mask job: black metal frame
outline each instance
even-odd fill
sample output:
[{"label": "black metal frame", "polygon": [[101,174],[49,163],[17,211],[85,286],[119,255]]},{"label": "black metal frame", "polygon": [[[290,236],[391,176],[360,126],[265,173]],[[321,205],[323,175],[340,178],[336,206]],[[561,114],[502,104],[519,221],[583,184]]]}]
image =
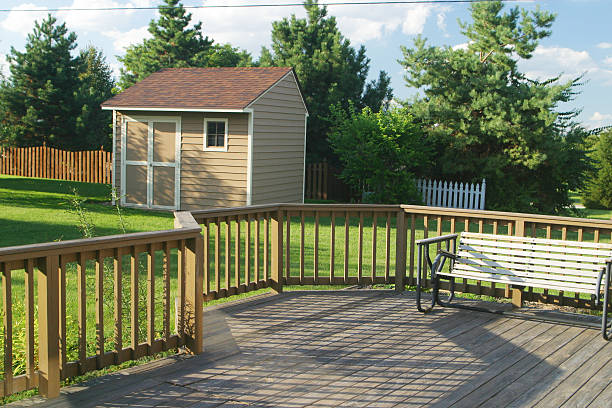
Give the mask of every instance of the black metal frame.
[{"label": "black metal frame", "polygon": [[[455,282],[453,277],[443,277],[449,280],[449,294],[447,302],[440,298],[440,273],[444,267],[446,260],[450,260],[451,271],[457,258],[456,251],[458,234],[449,234],[417,241],[418,253],[416,300],[417,308],[420,312],[427,313],[433,310],[436,304],[442,307],[451,307],[528,318],[532,317],[522,314],[459,304],[451,304],[454,297]],[[601,288],[603,282],[603,299],[601,325],[601,332],[604,339],[609,341],[612,337],[612,321],[608,315],[608,305],[610,304],[609,293],[612,288],[612,258],[606,261],[606,265],[599,274],[597,288],[598,296],[593,296],[597,307],[601,299]],[[425,255],[425,259],[431,271],[432,292],[431,305],[425,309],[422,305],[421,294],[427,277],[423,270],[423,251]],[[446,250],[439,249],[433,263],[431,259],[429,249],[430,244],[441,244],[446,242]]]}]

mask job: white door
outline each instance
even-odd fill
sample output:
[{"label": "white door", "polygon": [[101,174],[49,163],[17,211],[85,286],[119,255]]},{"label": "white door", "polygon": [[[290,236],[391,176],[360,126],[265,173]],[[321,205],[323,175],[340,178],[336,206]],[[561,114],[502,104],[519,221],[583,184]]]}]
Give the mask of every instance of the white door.
[{"label": "white door", "polygon": [[122,167],[121,186],[121,201],[122,205],[146,208],[171,209],[178,209],[180,205],[180,118],[165,118],[157,117],[149,118],[124,118],[121,146]]}]

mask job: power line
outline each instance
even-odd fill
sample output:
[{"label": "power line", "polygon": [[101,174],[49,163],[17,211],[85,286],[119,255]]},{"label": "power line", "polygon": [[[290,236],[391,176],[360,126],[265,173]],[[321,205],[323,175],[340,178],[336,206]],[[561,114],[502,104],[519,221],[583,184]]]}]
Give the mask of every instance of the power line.
[{"label": "power line", "polygon": [[[413,0],[395,1],[391,0],[389,1],[371,1],[359,2],[355,1],[339,2],[327,2],[319,3],[320,6],[341,6],[364,5],[398,5],[421,4],[441,4],[464,3],[473,3],[490,2],[495,0]],[[12,12],[47,12],[70,11],[113,11],[146,10],[168,9],[179,8],[180,6],[160,6],[138,7],[113,7],[91,8],[58,8],[36,9],[0,9],[1,13]],[[230,8],[255,8],[290,7],[303,6],[302,2],[297,3],[261,4],[245,4],[223,5],[182,6],[185,9]],[[499,0],[503,2],[520,2],[525,0]]]}]

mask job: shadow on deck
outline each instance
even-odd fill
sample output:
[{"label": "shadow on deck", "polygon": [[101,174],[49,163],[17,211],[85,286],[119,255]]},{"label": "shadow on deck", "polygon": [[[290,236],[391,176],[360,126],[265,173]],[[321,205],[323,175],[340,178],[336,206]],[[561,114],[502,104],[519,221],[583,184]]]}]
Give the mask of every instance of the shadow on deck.
[{"label": "shadow on deck", "polygon": [[359,291],[338,291],[292,292],[277,296],[267,296],[209,309],[205,313],[205,354],[196,357],[167,359],[104,377],[83,385],[64,388],[61,398],[43,403],[48,406],[70,406],[82,408],[91,406],[176,407],[366,407],[414,407],[418,406],[451,407],[593,406],[608,407],[612,398],[612,342],[602,341],[597,330],[531,321],[457,309],[439,309],[428,315],[417,313],[413,293],[396,294],[390,291],[363,290]]}]

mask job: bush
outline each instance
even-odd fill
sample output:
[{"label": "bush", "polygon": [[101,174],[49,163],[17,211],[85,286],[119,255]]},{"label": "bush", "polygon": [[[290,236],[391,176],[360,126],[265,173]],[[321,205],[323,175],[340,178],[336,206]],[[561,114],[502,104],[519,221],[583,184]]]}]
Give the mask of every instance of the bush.
[{"label": "bush", "polygon": [[375,113],[367,107],[357,113],[352,105],[347,112],[336,106],[332,108],[331,116],[332,128],[328,139],[333,150],[338,156],[344,167],[340,176],[357,194],[363,194],[367,201],[379,203],[420,203],[420,197],[415,182],[415,174],[420,172],[429,164],[432,150],[425,140],[425,136],[406,108],[398,108]]},{"label": "bush", "polygon": [[590,173],[586,181],[585,186],[582,192],[582,201],[587,208],[599,208],[612,209],[612,129],[600,134],[595,139],[591,155],[596,169]]}]

